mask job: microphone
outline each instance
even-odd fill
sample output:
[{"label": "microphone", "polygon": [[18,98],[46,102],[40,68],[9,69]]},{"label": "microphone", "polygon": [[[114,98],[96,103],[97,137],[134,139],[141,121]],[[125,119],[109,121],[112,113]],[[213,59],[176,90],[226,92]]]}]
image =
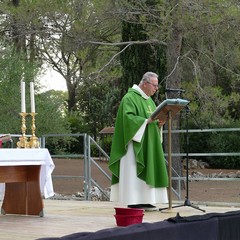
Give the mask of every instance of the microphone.
[{"label": "microphone", "polygon": [[166,87],[165,92],[185,92],[185,90],[181,89],[177,89],[167,88]]}]

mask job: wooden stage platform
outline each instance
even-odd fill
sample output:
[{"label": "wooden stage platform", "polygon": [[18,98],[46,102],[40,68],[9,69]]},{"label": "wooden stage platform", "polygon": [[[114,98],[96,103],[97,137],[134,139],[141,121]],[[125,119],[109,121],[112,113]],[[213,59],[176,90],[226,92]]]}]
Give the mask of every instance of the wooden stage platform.
[{"label": "wooden stage platform", "polygon": [[[8,240],[12,239],[19,240],[31,240],[40,238],[55,237],[59,237],[78,232],[93,232],[104,229],[116,227],[116,224],[114,216],[115,212],[114,207],[124,207],[115,203],[109,202],[84,201],[68,200],[56,200],[46,199],[44,202],[44,217],[34,216],[12,215],[0,215],[0,239]],[[151,212],[145,212],[144,214],[143,222],[147,222],[152,223],[162,221],[172,217],[175,217],[178,212],[182,216],[202,215],[206,213],[224,213],[230,211],[240,211],[240,205],[226,203],[219,205],[216,203],[203,203],[197,206],[206,211],[205,213],[196,209],[186,206],[172,209],[171,211],[167,210]],[[163,208],[168,207],[168,205],[159,205],[156,207]],[[179,204],[173,202],[173,206]]]}]

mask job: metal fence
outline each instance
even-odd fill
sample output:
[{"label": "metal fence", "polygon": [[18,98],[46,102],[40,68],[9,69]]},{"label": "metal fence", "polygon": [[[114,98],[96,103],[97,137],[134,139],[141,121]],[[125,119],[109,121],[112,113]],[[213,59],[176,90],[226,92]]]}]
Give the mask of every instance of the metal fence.
[{"label": "metal fence", "polygon": [[[84,176],[80,176],[84,179],[84,184],[85,200],[91,200],[90,192],[92,185],[96,186],[100,189],[103,194],[105,194],[104,189],[92,178],[91,173],[91,169],[92,163],[100,169],[102,174],[109,180],[109,187],[110,185],[110,177],[98,164],[91,155],[91,146],[95,145],[107,161],[109,158],[108,154],[101,148],[95,140],[88,135],[84,134],[76,134],[71,136],[84,136],[84,152],[82,156],[80,156],[84,158],[85,169],[84,167]],[[189,129],[188,132],[190,134],[204,133],[229,132],[239,132],[240,130],[239,128],[223,128],[221,129]],[[224,156],[240,156],[240,152],[215,153],[192,153],[188,153],[188,157],[204,157],[211,156],[215,157]],[[240,180],[239,178],[212,178],[208,177],[194,178],[189,177],[189,181],[193,180],[202,181],[207,181],[211,180],[218,181],[236,181]],[[181,181],[186,181],[185,177],[180,176],[175,172],[177,176],[171,178],[178,181],[178,186],[177,190],[173,189],[174,194],[176,195],[179,200],[182,196],[181,189]],[[187,153],[172,153],[172,157],[187,157]],[[46,135],[42,137],[43,148],[47,137],[60,136],[58,135]],[[187,130],[172,130],[172,134],[179,133],[185,134]],[[167,134],[167,131],[163,131],[164,134]],[[73,158],[77,156],[72,155]],[[68,135],[61,135],[64,136],[70,136]],[[59,176],[52,176],[55,177],[61,177]],[[167,159],[167,154],[165,154],[165,155]],[[171,170],[175,171],[174,169]]]},{"label": "metal fence", "polygon": [[[58,137],[81,137],[83,140],[83,152],[80,154],[70,154],[52,155],[53,158],[79,158],[83,159],[84,163],[84,171],[83,175],[74,176],[66,175],[53,175],[52,178],[82,178],[84,185],[84,196],[85,200],[91,200],[91,193],[92,186],[96,186],[102,193],[106,195],[106,199],[109,197],[106,193],[105,189],[98,182],[93,179],[91,174],[91,170],[93,166],[97,167],[104,178],[106,178],[110,187],[111,176],[105,171],[101,167],[98,162],[91,154],[91,147],[97,148],[100,154],[108,161],[109,157],[108,155],[101,147],[90,135],[84,134],[78,133],[80,134],[48,134],[44,135],[39,138],[42,148],[46,147],[48,139]],[[189,129],[188,132],[189,134],[194,133],[203,133],[230,132],[239,132],[240,128],[222,128],[220,129]],[[214,153],[191,153],[192,152],[188,153],[188,157],[204,157],[211,156],[216,157],[221,156],[240,156],[240,152]],[[212,178],[208,177],[194,178],[189,177],[189,180],[193,180],[204,181],[208,180],[221,181],[225,180],[228,181],[239,181],[240,178]],[[176,177],[172,177],[172,180],[178,180],[178,190],[173,190],[174,194],[181,200],[181,181],[186,181],[186,178],[178,175]],[[172,157],[186,157],[187,153],[172,153]],[[185,134],[187,130],[172,130],[172,134],[179,133]],[[15,134],[10,135],[14,138],[17,138],[21,135]],[[162,132],[166,135],[167,130]]]},{"label": "metal fence", "polygon": [[51,177],[56,178],[70,178],[75,177],[83,179],[84,187],[84,194],[85,200],[91,200],[91,192],[92,186],[95,186],[102,192],[100,193],[104,194],[106,199],[110,198],[109,197],[106,192],[104,188],[96,181],[92,178],[92,172],[91,170],[93,166],[94,165],[100,172],[109,182],[109,187],[111,179],[110,175],[105,171],[104,171],[93,156],[91,156],[91,147],[96,147],[101,154],[101,155],[105,157],[106,161],[108,161],[109,157],[108,155],[93,138],[89,135],[85,134],[79,134],[81,133],[77,134],[47,134],[42,136],[41,138],[42,146],[40,147],[45,148],[46,146],[47,140],[48,138],[57,137],[79,137],[83,138],[83,153],[81,154],[70,154],[56,155],[52,155],[53,158],[82,158],[84,161],[84,171],[83,175],[76,176],[64,175],[60,176],[58,175],[54,175]]},{"label": "metal fence", "polygon": [[[220,152],[212,153],[191,153],[193,152],[185,153],[171,153],[171,156],[174,157],[218,157],[231,156],[235,157],[240,156],[240,150],[239,148],[239,152],[226,152],[218,153]],[[208,133],[227,132],[239,132],[240,128],[220,128],[218,129],[199,129],[179,130],[171,130],[172,134],[180,133],[184,134],[188,133],[189,134]],[[221,178],[201,177],[194,177],[189,176],[188,179],[190,181],[239,181],[240,179],[240,178]],[[174,193],[178,198],[180,200],[182,196],[181,189],[181,181],[186,181],[186,177],[179,176],[179,174],[174,170],[176,169],[172,169],[177,177],[172,177],[172,180],[174,180],[178,181],[178,185],[177,190],[173,189],[172,189]],[[163,133],[166,134],[169,132],[165,130]],[[165,154],[166,158],[169,154]]]}]

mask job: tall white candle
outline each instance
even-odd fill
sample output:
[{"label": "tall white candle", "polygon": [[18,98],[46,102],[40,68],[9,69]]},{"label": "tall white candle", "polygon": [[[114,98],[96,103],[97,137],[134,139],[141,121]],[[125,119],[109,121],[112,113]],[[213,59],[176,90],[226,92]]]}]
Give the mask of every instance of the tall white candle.
[{"label": "tall white candle", "polygon": [[34,113],[35,113],[35,101],[34,90],[34,86],[33,82],[30,82],[30,91],[31,105],[31,112]]},{"label": "tall white candle", "polygon": [[26,108],[25,95],[25,82],[23,81],[21,81],[21,112],[25,113],[26,112]]}]

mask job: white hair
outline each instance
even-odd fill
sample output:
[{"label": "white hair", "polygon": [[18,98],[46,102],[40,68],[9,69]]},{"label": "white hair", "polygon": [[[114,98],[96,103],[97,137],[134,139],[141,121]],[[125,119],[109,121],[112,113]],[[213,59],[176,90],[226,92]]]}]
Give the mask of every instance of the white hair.
[{"label": "white hair", "polygon": [[146,72],[143,76],[140,82],[141,85],[143,82],[150,82],[150,80],[152,77],[157,78],[158,78],[158,75],[156,73],[152,72]]}]

